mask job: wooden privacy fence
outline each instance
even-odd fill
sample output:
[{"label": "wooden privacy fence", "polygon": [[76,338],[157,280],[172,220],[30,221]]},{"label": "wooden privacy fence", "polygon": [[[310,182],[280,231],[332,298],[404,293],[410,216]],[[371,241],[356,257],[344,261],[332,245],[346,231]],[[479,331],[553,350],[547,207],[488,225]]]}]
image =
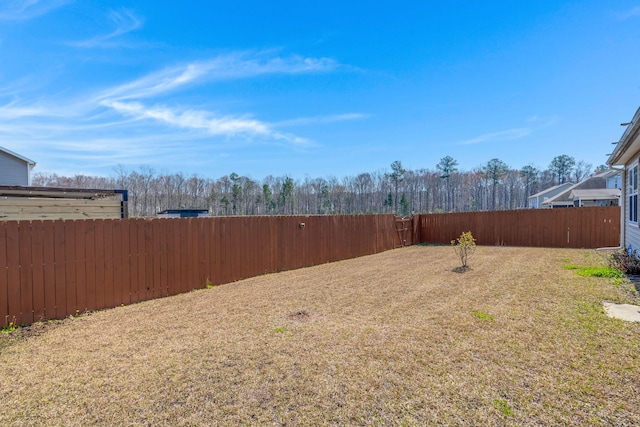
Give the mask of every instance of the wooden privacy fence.
[{"label": "wooden privacy fence", "polygon": [[268,273],[294,269],[376,253],[420,242],[448,244],[465,231],[471,231],[480,245],[493,245],[594,248],[619,245],[620,207],[592,207],[585,208],[549,209],[421,215],[402,219],[387,215],[221,217],[173,219],[124,219],[29,221],[0,221],[0,327],[12,322],[23,324],[45,319],[54,319],[89,310],[108,308],[176,294]]},{"label": "wooden privacy fence", "polygon": [[596,248],[601,247],[617,247],[620,243],[620,206],[553,209],[539,209],[420,215],[420,239],[421,243],[448,244],[463,232],[470,230],[480,245],[496,245],[544,247]]},{"label": "wooden privacy fence", "polygon": [[[272,272],[294,269],[386,251],[400,245],[393,215],[346,215],[342,216],[230,217],[174,219],[152,219],[37,221],[0,221],[0,325],[30,323],[44,319],[56,319],[87,310],[103,309],[176,294]],[[413,236],[409,235],[407,244],[413,244]]]}]

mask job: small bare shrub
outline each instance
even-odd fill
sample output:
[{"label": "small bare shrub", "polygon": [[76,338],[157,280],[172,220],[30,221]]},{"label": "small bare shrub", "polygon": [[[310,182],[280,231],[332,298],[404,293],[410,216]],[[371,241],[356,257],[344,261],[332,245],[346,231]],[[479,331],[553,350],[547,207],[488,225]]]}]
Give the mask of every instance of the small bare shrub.
[{"label": "small bare shrub", "polygon": [[476,241],[471,232],[469,231],[461,234],[459,238],[451,241],[451,245],[452,245],[461,262],[463,270],[468,268],[468,258],[475,252],[476,246]]},{"label": "small bare shrub", "polygon": [[626,250],[619,250],[621,251],[614,252],[609,259],[609,263],[610,267],[614,268],[621,271],[626,274],[636,275],[640,275],[640,260],[637,255],[636,250],[630,253]]}]

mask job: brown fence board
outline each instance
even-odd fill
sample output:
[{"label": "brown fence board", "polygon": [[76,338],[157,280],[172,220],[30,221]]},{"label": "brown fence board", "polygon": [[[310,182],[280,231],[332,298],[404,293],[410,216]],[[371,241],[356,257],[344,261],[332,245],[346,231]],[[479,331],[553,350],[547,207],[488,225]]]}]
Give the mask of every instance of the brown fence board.
[{"label": "brown fence board", "polygon": [[7,263],[7,222],[0,222],[0,327],[5,326],[11,321],[8,317],[9,316],[8,297]]},{"label": "brown fence board", "polygon": [[176,286],[177,278],[179,274],[179,266],[176,262],[176,255],[177,251],[175,247],[176,238],[175,237],[176,229],[175,231],[177,221],[166,220],[167,250],[167,270],[168,274],[167,283],[167,295],[173,295],[173,290]]},{"label": "brown fence board", "polygon": [[32,234],[30,221],[24,221],[19,224],[19,234],[18,236],[20,244],[19,253],[19,265],[20,279],[19,283],[20,293],[20,306],[21,318],[20,323],[33,323],[33,287],[31,286],[32,280],[32,267],[31,269],[32,256],[31,252],[32,248]]},{"label": "brown fence board", "polygon": [[77,297],[76,292],[77,288],[76,283],[76,265],[75,258],[76,254],[75,245],[75,221],[64,221],[65,255],[65,296],[66,306],[69,311],[69,314],[75,314],[75,310],[77,310]]},{"label": "brown fence board", "polygon": [[[122,268],[121,274],[122,282],[121,304],[127,305],[134,301],[132,300],[133,286],[133,279],[131,273],[130,255],[131,253],[130,245],[132,238],[130,231],[130,227],[131,221],[121,221],[121,241],[120,260]],[[137,283],[136,285],[136,291],[137,289]]]},{"label": "brown fence board", "polygon": [[114,288],[115,273],[114,262],[114,228],[112,220],[103,220],[104,230],[104,272],[105,276],[104,281],[104,307],[113,307],[119,305]]},{"label": "brown fence board", "polygon": [[96,247],[95,238],[95,221],[85,221],[85,251],[86,267],[85,271],[86,293],[86,310],[94,310],[97,308],[96,303],[96,284],[95,280],[96,272],[95,245]]},{"label": "brown fence board", "polygon": [[44,308],[43,319],[56,318],[56,293],[55,256],[55,241],[54,222],[50,221],[42,221],[43,239],[43,263],[42,267],[43,273],[44,303]]},{"label": "brown fence board", "polygon": [[188,237],[189,235],[187,252],[189,256],[185,258],[189,261],[188,266],[188,273],[186,287],[182,292],[186,292],[188,291],[199,282],[202,283],[201,287],[204,287],[204,283],[199,279],[199,263],[198,242],[199,238],[198,233],[199,218],[189,218],[188,221]]},{"label": "brown fence board", "polygon": [[106,286],[105,263],[105,259],[106,241],[104,231],[104,220],[94,220],[95,250],[95,305],[96,309],[101,309],[105,307],[105,290]]},{"label": "brown fence board", "polygon": [[21,312],[20,282],[19,259],[19,229],[17,223],[9,223],[6,228],[6,242],[7,246],[6,257],[7,273],[8,295],[8,304],[9,322],[22,323]]},{"label": "brown fence board", "polygon": [[152,245],[151,238],[147,229],[147,221],[136,219],[131,226],[135,226],[135,234],[132,233],[132,237],[130,241],[130,253],[135,256],[135,261],[132,265],[132,282],[131,281],[132,296],[138,301],[142,301],[150,299],[147,294],[151,294],[152,290],[150,286],[153,276],[153,264],[147,265],[151,255]]},{"label": "brown fence board", "polygon": [[55,302],[56,318],[62,318],[71,312],[67,311],[66,294],[66,255],[66,247],[64,221],[57,221],[54,225],[54,237],[55,281]]},{"label": "brown fence board", "polygon": [[112,238],[112,261],[113,281],[111,288],[112,297],[115,305],[119,305],[123,304],[123,295],[124,291],[123,286],[123,278],[122,253],[123,248],[122,241],[122,223],[118,221],[111,223],[110,227],[113,233]]},{"label": "brown fence board", "polygon": [[168,291],[167,270],[168,266],[167,259],[167,233],[163,232],[162,228],[163,223],[155,220],[152,224],[152,234],[154,242],[154,250],[152,254],[154,261],[154,273],[153,282],[147,282],[147,289],[151,288],[151,292],[147,294],[147,298],[156,298],[168,295]]},{"label": "brown fence board", "polygon": [[137,231],[137,263],[138,283],[132,283],[132,285],[137,291],[137,295],[140,301],[147,300],[153,298],[154,292],[154,277],[153,252],[154,248],[153,241],[153,231],[151,221],[147,220],[138,220],[136,223],[138,228]]},{"label": "brown fence board", "polygon": [[140,289],[143,285],[145,281],[144,256],[144,229],[139,220],[133,220],[129,222],[129,232],[130,236],[129,243],[129,256],[128,263],[130,271],[129,275],[131,283],[131,294],[130,292],[131,303],[145,300],[145,293]]},{"label": "brown fence board", "polygon": [[181,292],[183,275],[182,274],[182,263],[180,255],[182,250],[181,243],[185,239],[182,235],[182,225],[185,221],[172,221],[173,229],[173,250],[170,255],[173,261],[173,280],[169,285],[170,295],[175,295]]},{"label": "brown fence board", "polygon": [[82,312],[86,311],[88,309],[86,301],[86,255],[85,246],[86,236],[85,237],[86,228],[85,230],[86,221],[79,221],[74,224],[75,230],[75,247],[76,253],[75,257],[74,268],[76,275],[76,309]]},{"label": "brown fence board", "polygon": [[31,224],[31,239],[32,249],[31,253],[32,287],[32,310],[34,322],[45,318],[45,295],[44,270],[43,266],[44,262],[44,237],[42,221],[33,221]]}]

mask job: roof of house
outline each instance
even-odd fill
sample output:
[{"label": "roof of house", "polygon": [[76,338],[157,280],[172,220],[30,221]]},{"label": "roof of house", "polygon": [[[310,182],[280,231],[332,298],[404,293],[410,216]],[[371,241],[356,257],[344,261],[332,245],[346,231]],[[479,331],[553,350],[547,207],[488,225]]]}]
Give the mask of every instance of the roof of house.
[{"label": "roof of house", "polygon": [[611,174],[610,171],[605,171],[591,176],[576,184],[575,184],[566,190],[547,200],[542,203],[544,205],[572,205],[574,200],[571,195],[572,191],[579,190],[585,190],[606,189],[607,179]]},{"label": "roof of house", "polygon": [[630,123],[625,123],[626,129],[619,141],[618,141],[614,150],[610,155],[607,161],[607,165],[623,165],[629,162],[632,158],[640,149],[640,109],[639,107]]},{"label": "roof of house", "polygon": [[605,188],[603,189],[580,189],[572,190],[569,197],[573,199],[592,200],[608,200],[618,198],[621,196],[621,190],[616,188]]},{"label": "roof of house", "polygon": [[0,152],[3,152],[12,156],[25,162],[30,166],[32,166],[32,167],[36,165],[36,162],[16,153],[1,146],[0,147]]},{"label": "roof of house", "polygon": [[546,194],[562,187],[564,187],[568,188],[574,185],[574,183],[568,182],[566,183],[560,184],[546,189],[532,195],[528,197],[530,199],[542,196]]}]

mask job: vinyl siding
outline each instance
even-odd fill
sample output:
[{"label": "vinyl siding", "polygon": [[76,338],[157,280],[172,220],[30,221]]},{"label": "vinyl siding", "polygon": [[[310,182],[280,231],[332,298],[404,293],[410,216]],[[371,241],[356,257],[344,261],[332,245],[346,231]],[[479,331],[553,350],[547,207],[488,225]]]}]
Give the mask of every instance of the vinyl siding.
[{"label": "vinyl siding", "polygon": [[629,208],[628,203],[625,203],[625,238],[626,246],[638,251],[640,254],[640,226],[636,223],[629,222]]},{"label": "vinyl siding", "polygon": [[640,252],[640,228],[639,223],[630,221],[629,191],[630,191],[628,179],[629,179],[629,169],[636,165],[638,160],[638,156],[634,156],[633,160],[629,163],[625,165],[625,178],[621,186],[623,189],[623,194],[621,197],[622,202],[624,205],[624,247]]},{"label": "vinyl siding", "polygon": [[25,186],[29,185],[29,167],[27,162],[2,152],[0,152],[0,185],[16,185]]}]

